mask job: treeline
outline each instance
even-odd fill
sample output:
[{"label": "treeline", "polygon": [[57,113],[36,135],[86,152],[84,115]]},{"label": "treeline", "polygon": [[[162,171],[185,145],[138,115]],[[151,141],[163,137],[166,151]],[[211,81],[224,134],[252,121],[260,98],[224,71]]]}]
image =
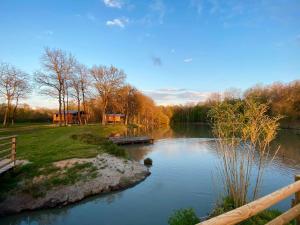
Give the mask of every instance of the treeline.
[{"label": "treeline", "polygon": [[265,86],[257,85],[247,90],[243,93],[240,93],[238,90],[234,89],[227,91],[221,95],[217,93],[212,94],[205,103],[198,103],[197,105],[173,106],[169,107],[172,112],[171,122],[196,122],[205,123],[209,122],[210,118],[208,118],[208,112],[214,104],[217,104],[222,101],[236,101],[248,99],[253,99],[258,102],[267,104],[269,108],[268,114],[274,116],[280,115],[284,117],[280,122],[285,125],[290,126],[289,124],[298,123],[300,122],[300,80],[298,80],[288,83],[274,83],[270,85]]},{"label": "treeline", "polygon": [[[52,120],[52,116],[55,111],[47,108],[32,108],[27,104],[20,104],[17,109],[16,115],[15,122],[20,123],[36,123],[51,122]],[[6,104],[0,104],[0,119],[3,120],[5,113],[5,112],[7,108]]]},{"label": "treeline", "polygon": [[[59,126],[67,125],[68,121],[66,116],[68,111],[72,109],[78,111],[78,118],[79,124],[85,124],[100,121],[106,125],[106,113],[120,113],[125,115],[124,120],[125,124],[133,123],[147,127],[157,127],[162,124],[169,124],[169,117],[165,115],[161,107],[157,107],[151,98],[144,95],[137,89],[126,83],[126,75],[124,71],[111,65],[111,66],[94,65],[91,69],[81,63],[70,53],[65,52],[60,49],[55,49],[45,48],[44,52],[41,58],[41,68],[32,75],[33,79],[30,83],[29,75],[13,66],[9,64],[0,63],[0,97],[3,101],[0,110],[0,118],[2,117],[4,126],[8,126],[10,120],[13,125],[15,120],[20,121],[26,120],[25,117],[21,118],[25,113],[20,114],[22,110],[36,114],[35,110],[28,108],[19,108],[19,101],[28,98],[32,91],[56,99],[58,106]],[[80,111],[86,112],[88,116],[82,117],[80,116]],[[26,121],[32,121],[29,115]],[[42,120],[49,120],[46,116]]]},{"label": "treeline", "polygon": [[5,101],[1,107],[3,110],[3,126],[7,126],[10,120],[13,125],[16,118],[17,113],[20,100],[26,98],[31,91],[31,88],[28,75],[24,71],[20,70],[14,66],[6,63],[0,63],[0,100]]},{"label": "treeline", "polygon": [[171,118],[171,121],[175,123],[177,122],[194,123],[206,123],[208,122],[208,118],[207,116],[210,109],[210,108],[211,107],[206,104],[200,104],[200,103],[194,106],[175,106],[171,107],[173,112],[173,114]]}]

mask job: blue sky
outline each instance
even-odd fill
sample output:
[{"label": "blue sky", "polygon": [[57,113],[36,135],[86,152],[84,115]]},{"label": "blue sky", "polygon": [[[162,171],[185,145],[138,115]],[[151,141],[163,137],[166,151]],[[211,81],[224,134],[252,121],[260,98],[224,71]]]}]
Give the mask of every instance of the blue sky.
[{"label": "blue sky", "polygon": [[[128,76],[127,81],[154,98],[158,104],[190,103],[203,100],[211,92],[221,92],[234,86],[243,90],[258,83],[267,84],[277,81],[288,82],[300,78],[300,0],[154,0],[25,0],[0,0],[0,60],[13,64],[30,74],[40,68],[40,58],[44,47],[60,48],[73,53],[79,61],[89,66],[96,65],[114,65],[125,70]],[[35,106],[49,106],[54,104],[52,100],[39,96],[36,92],[26,101]]]}]

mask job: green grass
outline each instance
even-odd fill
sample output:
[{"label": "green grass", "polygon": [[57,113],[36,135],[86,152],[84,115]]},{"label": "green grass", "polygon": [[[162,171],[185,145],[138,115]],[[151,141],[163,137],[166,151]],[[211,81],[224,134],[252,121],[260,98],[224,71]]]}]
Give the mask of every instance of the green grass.
[{"label": "green grass", "polygon": [[49,163],[60,160],[77,157],[79,158],[92,157],[98,154],[101,150],[98,145],[103,142],[89,142],[85,140],[73,138],[71,137],[89,134],[93,137],[103,140],[106,136],[113,132],[123,131],[124,127],[122,126],[106,126],[104,127],[100,125],[78,126],[62,127],[55,127],[47,125],[36,125],[36,126],[13,128],[7,128],[0,133],[0,136],[6,136],[16,134],[18,135],[17,140],[17,159],[26,159],[33,163],[42,164]]},{"label": "green grass", "polygon": [[197,216],[194,210],[195,209],[189,208],[185,209],[181,209],[174,212],[170,217],[168,221],[168,224],[171,225],[194,225],[200,222],[200,220]]},{"label": "green grass", "polygon": [[[66,170],[63,174],[59,173],[58,169],[54,167],[52,163],[58,161],[73,158],[85,158],[94,157],[98,154],[106,152],[121,157],[127,157],[126,151],[110,142],[104,138],[113,132],[122,132],[125,127],[121,125],[115,126],[107,126],[95,125],[81,126],[59,127],[44,125],[31,125],[29,126],[17,126],[10,128],[0,129],[0,136],[17,135],[17,159],[24,159],[31,162],[27,165],[16,167],[15,170],[0,176],[0,195],[4,196],[10,192],[20,187],[20,183],[28,182],[27,186],[30,187],[30,182],[34,177],[43,176],[49,177],[48,181],[43,182],[42,187],[31,187],[33,190],[40,189],[73,183],[79,179],[83,178],[80,172],[87,170],[86,166],[77,165]],[[89,171],[92,176],[96,176],[93,171]],[[53,174],[60,175],[56,177],[52,177]]]}]

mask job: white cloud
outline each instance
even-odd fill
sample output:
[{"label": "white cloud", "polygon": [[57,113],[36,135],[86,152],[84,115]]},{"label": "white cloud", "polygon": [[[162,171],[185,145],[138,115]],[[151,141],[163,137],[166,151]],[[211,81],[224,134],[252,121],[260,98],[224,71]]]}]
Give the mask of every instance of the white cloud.
[{"label": "white cloud", "polygon": [[106,22],[107,27],[108,26],[116,26],[121,28],[125,28],[126,24],[128,24],[129,20],[126,18],[115,18],[117,19],[109,20]]},{"label": "white cloud", "polygon": [[183,60],[185,63],[189,63],[193,61],[193,58],[187,58]]},{"label": "white cloud", "polygon": [[212,93],[208,92],[194,91],[195,90],[184,89],[164,88],[165,89],[161,89],[144,91],[144,93],[152,98],[159,105],[166,105],[187,104],[195,104],[200,102],[204,102],[210,95]]},{"label": "white cloud", "polygon": [[124,3],[120,0],[103,0],[104,4],[108,7],[115,8],[120,8],[118,9],[122,8],[123,4]]}]

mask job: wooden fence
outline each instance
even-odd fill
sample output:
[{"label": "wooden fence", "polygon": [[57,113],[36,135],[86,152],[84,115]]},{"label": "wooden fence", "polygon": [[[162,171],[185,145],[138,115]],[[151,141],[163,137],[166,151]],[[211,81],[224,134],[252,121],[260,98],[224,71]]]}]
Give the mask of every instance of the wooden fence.
[{"label": "wooden fence", "polygon": [[11,136],[7,137],[0,137],[0,174],[10,169],[16,165],[16,136]]},{"label": "wooden fence", "polygon": [[284,213],[268,223],[266,225],[282,225],[286,224],[295,219],[296,221],[296,225],[300,225],[300,175],[295,177],[295,182],[285,187],[252,202],[243,206],[223,214],[200,223],[196,225],[232,225],[237,224],[244,221],[268,208],[285,199],[295,193],[295,198],[293,201],[293,207]]}]

